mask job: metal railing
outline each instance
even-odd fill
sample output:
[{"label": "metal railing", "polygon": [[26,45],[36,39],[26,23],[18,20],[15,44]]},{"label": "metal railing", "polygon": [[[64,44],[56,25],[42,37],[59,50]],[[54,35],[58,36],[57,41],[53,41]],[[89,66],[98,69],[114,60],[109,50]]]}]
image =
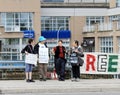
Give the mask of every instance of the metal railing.
[{"label": "metal railing", "polygon": [[73,2],[86,3],[108,3],[110,1],[108,0],[64,0],[64,2],[73,3]]},{"label": "metal railing", "polygon": [[[100,23],[102,24],[98,24],[98,31],[97,29],[96,31],[97,27],[96,29],[97,26],[95,25],[84,26],[83,29],[83,33],[88,32],[101,31],[108,31],[113,30],[113,24],[111,23]],[[120,29],[120,25],[117,24],[117,29]]]},{"label": "metal railing", "polygon": [[[20,52],[0,52],[0,67],[2,70],[2,66],[4,70],[4,68],[14,68],[12,67],[17,68],[18,68],[19,65],[19,68],[23,68],[23,63],[26,64],[24,62],[25,58],[25,54],[21,54]],[[54,68],[54,56],[52,55],[50,55],[50,59],[48,64],[48,68]],[[69,61],[67,61],[68,63],[66,65],[67,68],[71,67],[70,66]],[[66,56],[66,59],[68,59],[68,56]]]},{"label": "metal railing", "polygon": [[4,61],[5,59],[5,61],[9,60],[13,61],[11,60],[22,60],[23,55],[19,52],[0,52],[0,60]]},{"label": "metal railing", "polygon": [[90,25],[92,26],[87,26],[83,27],[83,32],[94,32],[95,30],[95,25]]},{"label": "metal railing", "polygon": [[112,23],[102,23],[98,25],[98,31],[106,31],[113,30],[113,26]]},{"label": "metal railing", "polygon": [[62,3],[60,2],[69,3],[109,3],[109,0],[40,0],[41,3],[46,2],[51,3],[58,2]]}]

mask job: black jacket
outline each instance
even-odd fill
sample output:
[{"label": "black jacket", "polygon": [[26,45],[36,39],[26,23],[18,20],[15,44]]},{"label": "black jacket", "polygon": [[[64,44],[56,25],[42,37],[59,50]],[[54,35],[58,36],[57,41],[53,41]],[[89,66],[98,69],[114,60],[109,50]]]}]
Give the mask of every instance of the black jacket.
[{"label": "black jacket", "polygon": [[27,45],[22,49],[21,53],[25,53],[26,50],[29,54],[30,53],[34,54],[34,50],[32,46],[33,45]]},{"label": "black jacket", "polygon": [[[37,43],[34,47],[34,52],[35,54],[39,54],[39,43]],[[46,48],[48,47],[46,46],[48,45],[44,44]]]},{"label": "black jacket", "polygon": [[[55,58],[59,58],[60,50],[60,46],[57,46],[56,49],[55,54]],[[64,46],[62,46],[63,53],[64,55],[64,59],[65,57],[65,55],[66,51]]]}]

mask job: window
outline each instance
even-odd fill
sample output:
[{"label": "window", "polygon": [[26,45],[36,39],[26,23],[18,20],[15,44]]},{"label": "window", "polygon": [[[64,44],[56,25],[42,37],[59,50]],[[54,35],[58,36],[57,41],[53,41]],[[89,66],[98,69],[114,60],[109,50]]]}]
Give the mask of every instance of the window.
[{"label": "window", "polygon": [[116,7],[120,7],[120,0],[116,0]]},{"label": "window", "polygon": [[89,26],[94,25],[96,23],[100,23],[100,24],[104,22],[104,17],[102,16],[94,17],[96,16],[89,16],[87,17],[86,18],[86,25]]},{"label": "window", "polygon": [[33,13],[19,13],[15,12],[17,13],[7,12],[9,13],[1,13],[1,18],[0,16],[1,22],[1,23],[4,27],[5,25],[5,31],[8,32],[15,32],[13,31],[17,32],[27,30],[33,30]]},{"label": "window", "polygon": [[120,15],[112,15],[114,16],[109,16],[109,23],[111,23],[116,20],[117,22],[117,29],[120,29]]},{"label": "window", "polygon": [[117,15],[112,15],[114,16],[109,16],[109,22],[111,22],[115,20],[118,20],[119,16]]},{"label": "window", "polygon": [[113,53],[113,38],[111,37],[101,37],[100,40],[100,52],[107,53]]},{"label": "window", "polygon": [[44,2],[64,2],[64,0],[41,0]]},{"label": "window", "polygon": [[63,28],[61,29],[68,30],[69,28],[69,17],[42,17],[41,20],[42,18],[41,23],[42,23],[41,26],[42,29],[40,30],[58,30],[59,28],[59,27],[63,26]]}]

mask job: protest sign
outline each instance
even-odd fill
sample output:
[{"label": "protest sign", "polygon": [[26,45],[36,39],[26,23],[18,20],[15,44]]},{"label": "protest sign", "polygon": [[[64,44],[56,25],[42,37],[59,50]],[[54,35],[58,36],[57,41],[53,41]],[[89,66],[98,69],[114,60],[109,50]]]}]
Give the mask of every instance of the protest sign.
[{"label": "protest sign", "polygon": [[48,63],[49,61],[48,48],[39,48],[39,63]]},{"label": "protest sign", "polygon": [[26,54],[25,59],[25,63],[32,64],[36,66],[37,64],[37,54]]}]

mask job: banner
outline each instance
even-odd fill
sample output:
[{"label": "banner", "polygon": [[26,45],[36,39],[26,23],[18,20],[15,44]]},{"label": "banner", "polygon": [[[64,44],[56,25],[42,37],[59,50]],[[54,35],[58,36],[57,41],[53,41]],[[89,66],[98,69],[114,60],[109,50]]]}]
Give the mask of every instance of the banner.
[{"label": "banner", "polygon": [[27,63],[32,64],[36,66],[37,64],[37,54],[26,54],[25,59],[25,63]]},{"label": "banner", "polygon": [[49,61],[48,48],[39,48],[39,63],[48,63]]},{"label": "banner", "polygon": [[120,54],[105,53],[84,53],[85,55],[83,59],[84,59],[84,63],[82,67],[80,68],[80,72],[83,74],[120,74]]}]

